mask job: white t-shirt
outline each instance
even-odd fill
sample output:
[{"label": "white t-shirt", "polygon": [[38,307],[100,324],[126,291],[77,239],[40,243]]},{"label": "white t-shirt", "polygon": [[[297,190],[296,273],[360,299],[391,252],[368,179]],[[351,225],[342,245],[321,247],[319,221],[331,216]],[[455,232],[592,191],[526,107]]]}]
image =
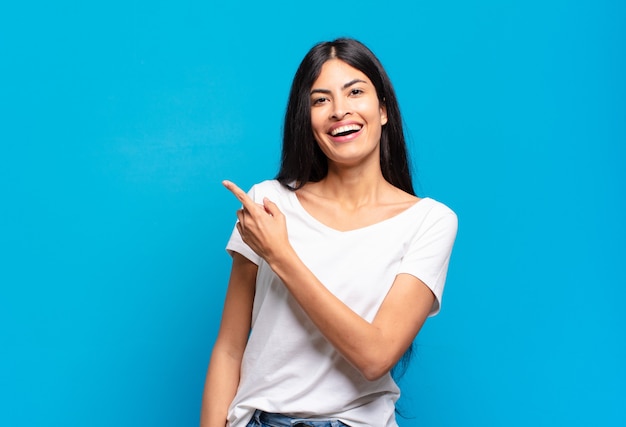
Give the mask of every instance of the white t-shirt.
[{"label": "white t-shirt", "polygon": [[[227,246],[229,252],[238,252],[258,265],[258,269],[251,331],[242,362],[240,385],[228,413],[229,427],[245,427],[255,409],[301,417],[325,419],[336,418],[353,427],[395,427],[395,405],[400,391],[389,373],[376,381],[368,381],[338,353],[314,325],[269,266],[243,242],[235,227]],[[259,204],[266,197],[276,203],[285,216],[290,243],[303,262],[330,291],[364,319],[371,323],[398,273],[408,273],[422,280],[437,297],[429,315],[435,315],[439,310],[450,256],[457,229],[457,218],[453,211],[433,199],[425,198],[396,216],[369,226],[349,231],[338,231],[319,222],[302,207],[295,193],[275,181],[266,181],[254,186],[248,194]]]}]

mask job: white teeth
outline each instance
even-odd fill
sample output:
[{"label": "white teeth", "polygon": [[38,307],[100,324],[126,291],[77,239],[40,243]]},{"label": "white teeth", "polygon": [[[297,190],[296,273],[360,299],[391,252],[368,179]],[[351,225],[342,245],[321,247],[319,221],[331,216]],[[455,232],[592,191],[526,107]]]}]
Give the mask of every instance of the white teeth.
[{"label": "white teeth", "polygon": [[331,135],[334,136],[338,134],[350,131],[359,131],[361,128],[361,126],[356,124],[352,124],[350,125],[342,126],[338,128],[332,130]]}]

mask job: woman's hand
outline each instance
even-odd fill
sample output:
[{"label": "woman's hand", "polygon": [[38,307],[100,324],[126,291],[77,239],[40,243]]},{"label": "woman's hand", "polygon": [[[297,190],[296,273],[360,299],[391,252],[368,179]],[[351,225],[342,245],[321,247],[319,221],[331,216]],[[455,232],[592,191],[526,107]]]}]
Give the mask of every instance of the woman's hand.
[{"label": "woman's hand", "polygon": [[265,198],[262,205],[256,203],[240,188],[235,184],[229,181],[223,181],[222,183],[242,204],[243,208],[237,211],[237,215],[238,219],[237,228],[244,242],[268,263],[277,257],[287,249],[291,247],[288,240],[285,217],[279,209],[276,204]]}]

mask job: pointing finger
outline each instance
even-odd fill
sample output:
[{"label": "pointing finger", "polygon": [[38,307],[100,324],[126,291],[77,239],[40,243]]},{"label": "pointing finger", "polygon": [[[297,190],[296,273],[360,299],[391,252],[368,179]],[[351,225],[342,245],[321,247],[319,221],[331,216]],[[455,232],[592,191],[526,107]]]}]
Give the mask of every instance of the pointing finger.
[{"label": "pointing finger", "polygon": [[222,183],[226,189],[227,188],[243,205],[247,210],[253,209],[251,207],[257,204],[247,195],[248,194],[232,182],[225,179]]}]

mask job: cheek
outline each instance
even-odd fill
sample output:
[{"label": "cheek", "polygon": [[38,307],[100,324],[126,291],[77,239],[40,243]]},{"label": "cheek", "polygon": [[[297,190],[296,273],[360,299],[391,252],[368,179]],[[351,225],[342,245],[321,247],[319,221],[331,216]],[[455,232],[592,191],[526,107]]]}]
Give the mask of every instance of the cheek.
[{"label": "cheek", "polygon": [[310,116],[311,124],[314,126],[318,123],[320,119],[320,115],[319,108],[312,108],[310,111]]},{"label": "cheek", "polygon": [[386,122],[386,117],[384,113],[384,108],[380,108],[378,100],[375,98],[373,99],[363,99],[353,105],[354,111],[359,111],[366,115],[371,119],[375,119],[377,121],[383,122],[383,117]]},{"label": "cheek", "polygon": [[316,140],[319,144],[320,136],[324,134],[323,128],[320,124],[319,119],[317,122],[314,117],[312,115],[311,120],[311,126],[313,135]]},{"label": "cheek", "polygon": [[322,132],[323,134],[325,127],[325,121],[323,116],[319,110],[314,110],[316,111],[312,111],[310,118],[311,118],[311,126],[314,133]]}]

